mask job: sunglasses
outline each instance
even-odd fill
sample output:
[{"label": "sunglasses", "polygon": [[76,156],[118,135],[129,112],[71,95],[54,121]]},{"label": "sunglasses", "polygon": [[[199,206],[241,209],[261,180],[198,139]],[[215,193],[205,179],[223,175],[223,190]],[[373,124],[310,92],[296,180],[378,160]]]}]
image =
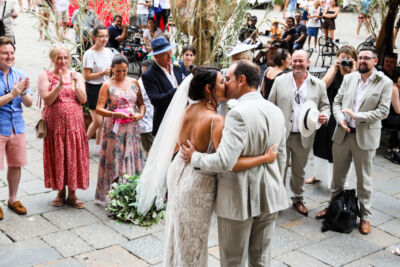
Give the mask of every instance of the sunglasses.
[{"label": "sunglasses", "polygon": [[300,97],[299,92],[297,89],[295,96],[295,102],[298,104],[300,104]]},{"label": "sunglasses", "polygon": [[[5,91],[4,89],[5,95],[11,93],[10,89],[6,89]],[[8,103],[6,103],[11,105],[12,104],[12,100]]]}]

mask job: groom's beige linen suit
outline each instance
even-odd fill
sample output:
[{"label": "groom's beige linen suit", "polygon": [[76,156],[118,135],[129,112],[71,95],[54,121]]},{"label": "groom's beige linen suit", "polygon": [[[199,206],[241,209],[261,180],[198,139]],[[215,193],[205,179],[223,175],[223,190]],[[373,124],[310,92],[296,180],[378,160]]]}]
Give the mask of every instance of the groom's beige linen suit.
[{"label": "groom's beige linen suit", "polygon": [[[357,177],[357,193],[360,204],[361,219],[368,221],[368,217],[371,213],[372,173],[372,161],[375,154],[375,150],[379,147],[381,132],[381,120],[386,118],[389,112],[392,90],[392,81],[381,72],[375,70],[370,76],[370,80],[365,92],[361,97],[361,104],[359,110],[355,114],[355,126],[350,133],[346,133],[342,127],[337,124],[333,137],[333,161],[332,198],[343,190],[344,182],[352,160],[353,159]],[[345,108],[353,110],[357,95],[357,89],[361,76],[359,72],[353,72],[353,73],[345,75],[340,88],[334,100],[333,107],[333,111],[335,118],[338,123],[346,119],[341,110]],[[346,123],[351,127],[349,117]]]},{"label": "groom's beige linen suit", "polygon": [[[238,98],[239,103],[227,114],[221,142],[215,154],[206,154],[197,152],[193,153],[191,163],[196,170],[224,173],[218,176],[217,194],[215,211],[218,217],[218,224],[221,266],[245,266],[247,255],[249,259],[249,266],[269,266],[271,254],[271,243],[277,212],[288,207],[288,201],[282,179],[286,158],[284,117],[281,111],[271,103],[263,99],[259,92],[250,92]],[[278,157],[274,163],[260,165],[244,171],[230,172],[240,156],[258,156],[264,154],[273,144],[277,145]]]},{"label": "groom's beige linen suit", "polygon": [[[292,128],[294,117],[294,101],[295,95],[293,92],[293,80],[294,78],[292,72],[278,76],[275,80],[270,93],[269,100],[280,108],[284,114],[286,130],[286,144],[288,161],[291,156],[292,179],[290,181],[290,186],[294,196],[293,195],[294,202],[299,201],[303,201],[305,167],[307,163],[309,153],[313,144],[315,132],[308,137],[301,136],[299,132],[293,132]],[[309,74],[308,75],[308,79],[303,82],[307,83],[307,89],[306,100],[310,100],[315,103],[320,113],[325,114],[329,121],[330,113],[330,107],[327,95],[325,83],[319,79]]]}]

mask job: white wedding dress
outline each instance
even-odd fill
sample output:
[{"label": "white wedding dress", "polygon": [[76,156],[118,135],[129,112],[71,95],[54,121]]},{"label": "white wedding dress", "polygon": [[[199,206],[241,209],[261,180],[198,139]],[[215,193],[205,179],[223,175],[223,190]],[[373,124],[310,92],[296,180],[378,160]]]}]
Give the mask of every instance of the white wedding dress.
[{"label": "white wedding dress", "polygon": [[[212,212],[213,212],[216,193],[216,175],[203,173],[194,170],[190,164],[185,164],[181,158],[179,151],[169,168],[167,177],[168,195],[166,223],[165,236],[166,234],[166,242],[164,254],[163,266],[167,267],[200,267],[207,266],[208,258],[208,237]],[[207,153],[214,153],[215,149],[212,140],[212,129],[211,132],[210,142]],[[211,130],[213,125],[211,123]]]}]

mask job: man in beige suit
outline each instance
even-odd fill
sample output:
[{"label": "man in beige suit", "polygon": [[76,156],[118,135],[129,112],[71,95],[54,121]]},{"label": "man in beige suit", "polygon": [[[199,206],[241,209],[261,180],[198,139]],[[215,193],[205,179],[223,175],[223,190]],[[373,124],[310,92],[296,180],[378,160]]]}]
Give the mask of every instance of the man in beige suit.
[{"label": "man in beige suit", "polygon": [[[216,153],[210,154],[195,152],[193,147],[183,152],[196,170],[220,173],[226,173],[218,176],[217,194],[215,211],[218,217],[219,245],[220,249],[221,265],[225,267],[246,266],[248,256],[248,266],[269,266],[271,258],[271,240],[278,211],[288,207],[287,197],[282,178],[286,156],[285,147],[285,131],[283,114],[278,108],[264,99],[257,91],[260,72],[258,67],[253,63],[247,60],[240,60],[232,65],[226,72],[226,94],[228,99],[235,98],[239,102],[227,115],[221,141]],[[267,149],[274,145],[278,147],[278,158],[274,163],[261,165],[244,171],[230,172],[240,156],[256,156],[264,154]]]},{"label": "man in beige suit", "polygon": [[[357,177],[357,194],[360,204],[361,217],[360,230],[361,234],[366,234],[370,233],[369,215],[371,215],[371,204],[372,182],[371,172],[372,162],[375,152],[379,145],[381,132],[381,120],[388,116],[390,106],[392,87],[392,81],[381,72],[377,71],[374,67],[378,61],[375,48],[364,48],[360,50],[358,58],[358,71],[344,76],[342,84],[335,98],[333,105],[333,111],[337,124],[333,137],[333,174],[331,199],[343,190],[345,179],[352,160],[353,159]],[[325,209],[315,215],[318,218],[324,218],[326,214],[327,209]]]},{"label": "man in beige suit", "polygon": [[330,107],[324,82],[313,76],[308,73],[307,68],[310,63],[307,52],[303,50],[296,50],[293,54],[291,63],[293,72],[282,75],[276,78],[270,93],[269,100],[281,109],[285,117],[287,162],[291,161],[292,178],[290,181],[290,187],[293,194],[292,200],[294,208],[300,213],[306,216],[308,215],[308,211],[303,201],[305,167],[307,163],[309,153],[314,141],[315,132],[308,137],[301,136],[299,126],[299,118],[302,105],[308,100],[314,101],[320,113],[318,120],[319,123],[324,124],[328,121],[330,114]]}]

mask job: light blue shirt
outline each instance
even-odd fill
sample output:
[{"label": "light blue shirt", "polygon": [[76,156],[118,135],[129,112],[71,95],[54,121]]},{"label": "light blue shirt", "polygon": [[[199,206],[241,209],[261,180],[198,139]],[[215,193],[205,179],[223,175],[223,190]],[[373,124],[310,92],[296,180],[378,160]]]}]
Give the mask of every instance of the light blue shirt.
[{"label": "light blue shirt", "polygon": [[[12,129],[14,129],[15,134],[20,134],[25,132],[25,123],[22,115],[23,111],[21,103],[22,103],[21,96],[18,97],[0,107],[0,135],[7,136],[11,136],[12,132]],[[12,67],[9,72],[6,79],[3,72],[0,70],[0,97],[12,91],[14,84],[19,81],[19,78],[25,79],[26,75],[23,71]],[[32,94],[29,87],[26,92],[29,94]],[[7,79],[8,81],[8,87],[7,84]]]}]

